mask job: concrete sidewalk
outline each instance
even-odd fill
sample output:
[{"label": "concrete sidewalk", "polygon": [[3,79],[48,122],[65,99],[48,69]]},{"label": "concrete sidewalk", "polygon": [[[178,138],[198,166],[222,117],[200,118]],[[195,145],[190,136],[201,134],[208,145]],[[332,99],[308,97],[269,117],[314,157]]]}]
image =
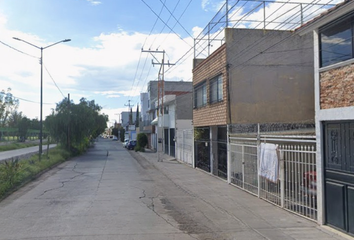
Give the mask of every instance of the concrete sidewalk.
[{"label": "concrete sidewalk", "polygon": [[320,226],[314,222],[289,212],[271,204],[229,184],[223,180],[201,170],[195,169],[188,165],[178,162],[174,158],[164,154],[158,154],[149,150],[138,153],[163,173],[167,177],[177,185],[197,198],[214,207],[225,214],[225,220],[228,218],[237,219],[248,227],[248,230],[242,233],[245,239],[254,239],[255,234],[260,235],[265,239],[272,240],[301,240],[310,239],[335,240],[354,239],[350,236],[326,226]]}]

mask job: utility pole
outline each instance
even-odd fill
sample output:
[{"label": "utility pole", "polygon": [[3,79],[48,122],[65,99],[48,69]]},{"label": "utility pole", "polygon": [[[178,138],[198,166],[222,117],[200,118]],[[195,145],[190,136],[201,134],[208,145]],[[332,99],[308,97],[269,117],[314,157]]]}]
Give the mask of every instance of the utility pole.
[{"label": "utility pole", "polygon": [[[176,64],[169,63],[169,60],[166,64],[165,61],[165,51],[153,50],[143,50],[142,48],[142,52],[146,52],[151,53],[153,57],[154,57],[157,62],[152,61],[153,66],[158,65],[160,65],[160,67],[158,75],[158,107],[161,108],[160,110],[162,116],[164,112],[163,110],[163,106],[164,90],[164,65],[171,66]],[[152,53],[162,53],[163,55],[162,61],[160,62],[159,63],[157,59]],[[159,116],[159,112],[158,110],[157,116]],[[160,102],[161,100],[161,104],[160,106]]]},{"label": "utility pole", "polygon": [[128,106],[130,114],[129,115],[129,125],[132,125],[132,120],[133,122],[132,118],[133,120],[132,111],[132,107],[135,105],[131,105],[131,100],[128,100],[128,104],[125,104],[125,106]]},{"label": "utility pole", "polygon": [[[165,62],[165,51],[153,50],[143,50],[142,48],[142,52],[146,52],[150,53],[157,62],[152,61],[153,66],[158,65],[160,65],[160,67],[158,75],[158,106],[157,117],[159,117],[160,112],[163,117],[164,111],[164,97],[165,93],[164,88],[164,74],[165,72],[164,67],[165,65],[169,66],[176,65],[174,64],[169,63],[169,60],[166,64]],[[153,54],[154,53],[162,53],[163,55],[162,60],[160,63],[158,60]],[[161,146],[163,146],[164,142],[164,132],[162,132],[162,139]],[[158,150],[157,148],[158,156],[158,161],[162,161],[162,159],[160,159],[160,155]],[[162,129],[164,129],[164,126],[162,126]]]},{"label": "utility pole", "polygon": [[68,137],[67,135],[68,148],[69,152],[71,150],[70,143],[70,132],[71,116],[71,111],[70,104],[71,106],[70,99],[70,93],[68,93]]}]

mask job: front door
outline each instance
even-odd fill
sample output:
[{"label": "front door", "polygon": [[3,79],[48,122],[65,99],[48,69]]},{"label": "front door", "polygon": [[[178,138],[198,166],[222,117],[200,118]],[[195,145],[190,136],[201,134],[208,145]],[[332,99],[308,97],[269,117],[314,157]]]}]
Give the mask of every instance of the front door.
[{"label": "front door", "polygon": [[324,158],[325,180],[325,200],[326,222],[327,224],[346,232],[354,234],[354,121],[349,122],[328,122],[324,123]]}]

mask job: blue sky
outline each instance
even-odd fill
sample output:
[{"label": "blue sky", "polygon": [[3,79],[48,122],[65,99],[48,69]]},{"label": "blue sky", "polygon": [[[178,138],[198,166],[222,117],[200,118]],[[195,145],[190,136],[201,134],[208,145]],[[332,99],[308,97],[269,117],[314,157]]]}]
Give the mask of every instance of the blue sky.
[{"label": "blue sky", "polygon": [[[176,61],[193,46],[193,40],[191,36],[197,36],[215,14],[222,1],[190,0],[173,1],[169,0],[60,0],[0,0],[0,41],[8,45],[0,44],[0,61],[2,68],[0,72],[0,90],[5,90],[10,87],[14,96],[20,98],[20,106],[18,110],[30,118],[39,118],[40,66],[38,59],[41,51],[23,42],[13,40],[14,36],[40,47],[44,47],[64,39],[70,38],[72,42],[62,43],[43,50],[44,71],[43,96],[43,116],[50,114],[52,108],[69,93],[72,100],[77,103],[81,97],[93,100],[103,108],[102,112],[109,115],[112,122],[119,119],[118,113],[129,110],[125,105],[130,99],[135,106],[139,103],[139,93],[146,90],[146,82],[157,79],[158,67],[151,64],[152,56],[146,53],[141,53],[141,48],[166,50],[166,60]],[[176,66],[172,74],[166,75],[166,80],[180,80],[191,81],[191,73],[192,59]],[[154,13],[161,15],[159,21]],[[175,21],[180,17],[180,25]],[[164,2],[168,9],[162,8]],[[10,46],[22,52],[12,50]],[[162,55],[155,55],[159,60]],[[174,10],[173,17],[169,14]],[[164,26],[163,20],[169,27]]]},{"label": "blue sky", "polygon": [[[50,114],[55,105],[70,93],[70,98],[76,103],[82,98],[93,100],[103,108],[101,112],[109,115],[110,122],[119,121],[120,112],[129,110],[126,105],[130,99],[135,108],[140,101],[139,97],[141,92],[146,92],[146,85],[149,81],[157,79],[159,67],[151,64],[153,57],[147,53],[142,53],[141,49],[166,50],[165,60],[178,63],[167,71],[164,80],[185,81],[192,81],[193,41],[225,2],[225,0],[0,0],[0,90],[12,89],[12,94],[21,100],[19,110],[29,118],[39,118],[40,106],[40,66],[39,62],[40,50],[23,42],[14,40],[14,36],[40,47],[44,47],[64,39],[71,39],[71,41],[53,46],[44,50],[43,91],[43,113],[44,117]],[[294,6],[290,4],[279,11],[283,3],[273,4],[268,3],[266,7],[267,14],[278,21],[282,17],[296,13],[286,12]],[[235,7],[230,14],[230,20],[240,19],[246,13],[252,9],[256,3],[252,2],[247,7]],[[258,8],[248,15],[249,20],[261,20],[264,13],[263,8]],[[337,3],[342,0],[291,0],[288,2],[320,3]],[[237,27],[252,28],[252,22],[247,24],[239,23]],[[154,54],[157,60],[163,59],[161,54]],[[237,0],[229,0],[229,4],[236,4]],[[178,60],[188,52],[182,62]],[[213,42],[213,50],[219,46]],[[214,35],[220,37],[217,30]]]}]

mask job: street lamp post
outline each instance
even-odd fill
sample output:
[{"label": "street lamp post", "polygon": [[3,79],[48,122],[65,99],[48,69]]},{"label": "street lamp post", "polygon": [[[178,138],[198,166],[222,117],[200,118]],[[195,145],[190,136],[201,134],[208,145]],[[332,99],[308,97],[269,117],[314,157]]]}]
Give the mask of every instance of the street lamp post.
[{"label": "street lamp post", "polygon": [[65,39],[49,45],[44,47],[40,47],[35,45],[31,43],[16,37],[13,37],[13,39],[26,43],[36,48],[41,50],[41,55],[40,59],[41,69],[40,88],[40,128],[39,141],[40,139],[39,148],[39,160],[41,160],[42,150],[42,145],[43,127],[43,121],[42,117],[43,109],[43,50],[50,47],[63,42],[68,42],[72,40],[70,39]]}]

